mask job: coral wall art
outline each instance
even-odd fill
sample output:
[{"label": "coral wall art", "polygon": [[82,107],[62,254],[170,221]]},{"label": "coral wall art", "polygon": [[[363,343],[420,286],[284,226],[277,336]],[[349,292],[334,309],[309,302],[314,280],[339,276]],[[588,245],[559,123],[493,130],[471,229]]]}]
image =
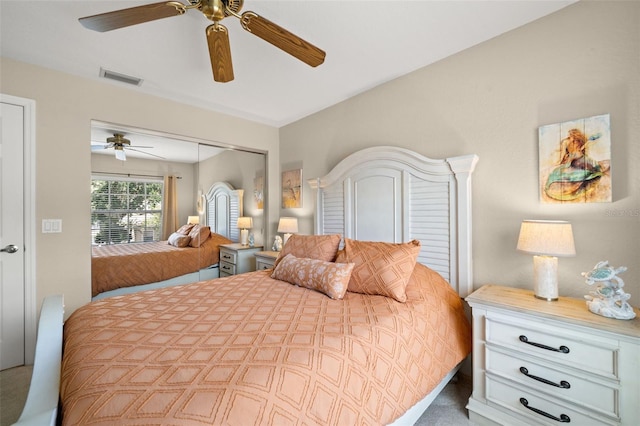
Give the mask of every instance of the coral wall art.
[{"label": "coral wall art", "polygon": [[612,194],[610,165],[611,159],[610,114],[596,116],[539,127],[539,172],[540,198],[542,203],[579,203],[612,202]]}]

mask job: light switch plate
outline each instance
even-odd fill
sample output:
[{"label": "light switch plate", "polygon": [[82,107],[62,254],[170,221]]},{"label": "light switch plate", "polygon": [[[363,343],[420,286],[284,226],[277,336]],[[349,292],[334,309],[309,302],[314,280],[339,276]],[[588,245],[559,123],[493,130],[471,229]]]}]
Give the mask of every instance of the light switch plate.
[{"label": "light switch plate", "polygon": [[43,219],[42,222],[42,233],[61,233],[62,231],[62,220],[60,219]]}]

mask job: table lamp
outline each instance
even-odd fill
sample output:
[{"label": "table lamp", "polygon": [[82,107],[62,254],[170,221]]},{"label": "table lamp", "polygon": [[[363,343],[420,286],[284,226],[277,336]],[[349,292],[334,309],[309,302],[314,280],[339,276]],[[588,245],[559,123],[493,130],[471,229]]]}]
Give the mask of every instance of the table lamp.
[{"label": "table lamp", "polygon": [[523,220],[517,245],[517,250],[534,255],[534,294],[536,298],[551,301],[558,300],[558,284],[557,273],[558,257],[567,257],[576,255],[571,224],[565,221],[537,220]]},{"label": "table lamp", "polygon": [[297,218],[293,217],[281,217],[279,221],[279,225],[277,231],[278,233],[284,233],[283,242],[283,246],[287,241],[292,233],[298,233],[298,223]]},{"label": "table lamp", "polygon": [[199,224],[199,216],[188,216],[188,220],[187,223],[190,224]]},{"label": "table lamp", "polygon": [[237,223],[237,227],[241,229],[241,244],[244,246],[248,245],[248,229],[252,228],[252,218],[250,217],[239,217]]}]

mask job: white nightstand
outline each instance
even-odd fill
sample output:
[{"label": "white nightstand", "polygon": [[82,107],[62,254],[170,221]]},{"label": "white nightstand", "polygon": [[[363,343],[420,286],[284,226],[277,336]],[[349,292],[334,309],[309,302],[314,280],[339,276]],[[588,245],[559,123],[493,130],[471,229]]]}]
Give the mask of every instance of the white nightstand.
[{"label": "white nightstand", "polygon": [[220,277],[222,277],[254,271],[255,269],[255,259],[254,254],[262,250],[263,246],[256,246],[252,247],[243,245],[238,243],[226,244],[220,245]]},{"label": "white nightstand", "polygon": [[273,268],[276,260],[280,253],[276,251],[261,251],[256,253],[255,252],[256,262],[256,270],[261,270]]},{"label": "white nightstand", "polygon": [[536,299],[531,291],[490,285],[485,286],[468,296],[466,300],[472,308],[473,322],[473,392],[467,406],[471,421],[481,425],[554,425],[568,422],[579,425],[636,425],[640,416],[640,318],[629,320],[609,319],[589,312],[584,300],[560,297],[558,301],[550,302]]}]

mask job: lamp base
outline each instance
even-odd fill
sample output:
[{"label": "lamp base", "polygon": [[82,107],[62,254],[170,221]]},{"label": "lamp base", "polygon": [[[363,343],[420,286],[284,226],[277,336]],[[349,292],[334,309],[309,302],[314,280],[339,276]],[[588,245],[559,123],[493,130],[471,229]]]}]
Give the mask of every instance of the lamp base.
[{"label": "lamp base", "polygon": [[534,295],[536,298],[548,301],[554,301],[558,300],[558,289],[557,272],[558,258],[553,256],[548,256],[536,255],[534,258]]},{"label": "lamp base", "polygon": [[285,245],[288,240],[291,236],[293,234],[289,233],[285,233],[283,237],[283,246]]},{"label": "lamp base", "polygon": [[248,230],[246,229],[242,229],[240,233],[240,235],[241,245],[245,246],[248,245]]}]

